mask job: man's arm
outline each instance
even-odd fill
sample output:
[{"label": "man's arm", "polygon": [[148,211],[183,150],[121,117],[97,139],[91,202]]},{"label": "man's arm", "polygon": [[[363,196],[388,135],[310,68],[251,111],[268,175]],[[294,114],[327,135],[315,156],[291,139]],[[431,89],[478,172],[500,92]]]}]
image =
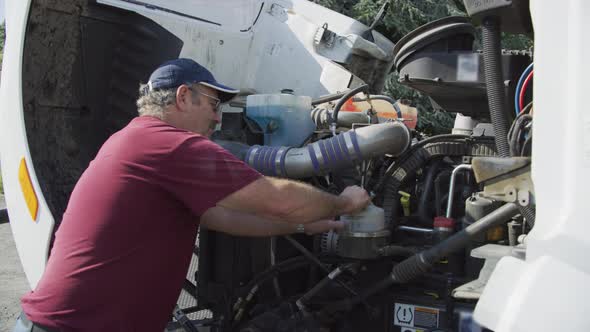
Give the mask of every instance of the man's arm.
[{"label": "man's arm", "polygon": [[272,219],[284,221],[290,223],[300,223],[304,224],[323,219],[331,219],[338,215],[358,212],[368,205],[370,198],[365,190],[355,186],[347,188],[338,196],[321,191],[307,184],[295,181],[266,177],[262,177],[224,198],[217,205],[233,210],[259,215]]},{"label": "man's arm", "polygon": [[[255,215],[231,210],[220,206],[216,206],[207,210],[200,218],[200,225],[208,229],[218,231],[237,236],[271,236],[291,234],[297,232],[297,225],[295,224],[266,219]],[[334,229],[339,229],[343,227],[343,223],[339,221],[329,220],[322,220],[305,224],[305,231],[308,235],[325,232]]]}]

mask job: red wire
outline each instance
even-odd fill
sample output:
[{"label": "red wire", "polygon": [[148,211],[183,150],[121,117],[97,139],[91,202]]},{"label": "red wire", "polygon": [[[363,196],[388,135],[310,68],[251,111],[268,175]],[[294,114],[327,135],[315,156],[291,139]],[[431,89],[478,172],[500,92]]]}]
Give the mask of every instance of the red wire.
[{"label": "red wire", "polygon": [[524,99],[527,88],[533,76],[533,74],[534,70],[531,70],[531,71],[528,75],[523,83],[520,93],[519,98],[519,104],[521,112],[524,110]]}]

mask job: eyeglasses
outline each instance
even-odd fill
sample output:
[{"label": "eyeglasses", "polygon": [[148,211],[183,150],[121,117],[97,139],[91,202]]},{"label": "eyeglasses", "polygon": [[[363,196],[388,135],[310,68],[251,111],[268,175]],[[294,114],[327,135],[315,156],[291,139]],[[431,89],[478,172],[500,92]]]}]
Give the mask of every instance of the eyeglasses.
[{"label": "eyeglasses", "polygon": [[215,103],[210,105],[213,106],[214,110],[218,110],[218,108],[221,102],[222,101],[218,98],[203,92],[197,89],[196,90],[189,86],[188,89],[192,91],[196,92],[205,96],[213,100],[214,102]]}]

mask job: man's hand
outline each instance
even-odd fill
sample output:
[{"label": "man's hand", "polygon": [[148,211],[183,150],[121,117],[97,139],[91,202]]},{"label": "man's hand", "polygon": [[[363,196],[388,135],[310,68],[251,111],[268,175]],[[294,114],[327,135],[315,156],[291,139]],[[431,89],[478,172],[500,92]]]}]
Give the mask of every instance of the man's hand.
[{"label": "man's hand", "polygon": [[321,233],[327,232],[331,230],[339,230],[343,228],[345,224],[341,221],[331,220],[321,220],[309,223],[304,225],[305,232],[307,235],[311,235]]},{"label": "man's hand", "polygon": [[354,214],[359,212],[366,208],[370,202],[371,198],[365,190],[358,186],[348,186],[344,190],[339,196],[347,199],[347,203],[343,214]]}]

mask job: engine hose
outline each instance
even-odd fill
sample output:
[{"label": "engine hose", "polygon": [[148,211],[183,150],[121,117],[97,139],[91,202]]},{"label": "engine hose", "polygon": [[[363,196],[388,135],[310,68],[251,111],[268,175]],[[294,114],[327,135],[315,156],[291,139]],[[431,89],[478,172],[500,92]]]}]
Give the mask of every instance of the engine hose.
[{"label": "engine hose", "polygon": [[308,259],[317,266],[321,268],[324,272],[329,273],[330,273],[330,271],[321,261],[302,245],[290,236],[285,234],[284,238],[287,240]]},{"label": "engine hose", "polygon": [[333,115],[333,119],[331,127],[333,134],[335,134],[335,129],[337,125],[339,112],[345,102],[353,96],[362,91],[368,92],[369,87],[367,84],[364,84],[360,86],[348,91],[337,103],[335,107]]},{"label": "engine hose", "polygon": [[[329,275],[331,272],[323,263],[308,250],[302,245],[290,236],[288,235],[283,236],[297,249],[307,258],[317,266]],[[356,295],[356,292],[351,288],[340,280],[335,281],[339,284],[351,294]]]},{"label": "engine hose", "polygon": [[[341,168],[354,166],[356,163],[386,154],[398,155],[404,152],[410,144],[411,136],[409,129],[402,122],[389,122],[369,126],[345,132],[331,138],[320,140],[301,148],[262,146],[255,145],[248,149],[243,160],[250,166],[266,175],[296,179],[305,178],[317,175],[322,175]],[[241,151],[230,151],[235,155],[243,155]]]},{"label": "engine hose", "polygon": [[[259,273],[243,287],[240,289],[241,296],[247,295],[248,291],[257,285],[259,286],[275,277],[278,273],[282,273],[309,266],[313,263],[310,260],[304,256],[296,256],[282,261],[274,265]],[[328,260],[327,263],[332,264],[340,264],[343,260],[334,261],[332,255],[320,255],[319,257],[323,260]]]},{"label": "engine hose", "polygon": [[418,149],[428,144],[439,141],[449,141],[453,139],[466,139],[471,137],[466,135],[447,134],[430,137],[420,141],[414,144],[401,155],[398,158],[395,162],[391,164],[385,172],[380,181],[374,186],[372,191],[377,192],[381,191],[385,183],[392,174],[398,169],[399,165],[403,164],[406,160],[412,157]]},{"label": "engine hose", "polygon": [[[488,17],[483,20],[482,29],[482,39],[486,88],[488,92],[488,102],[490,111],[490,115],[494,129],[496,145],[497,150],[500,157],[510,157],[510,147],[508,141],[508,131],[509,125],[506,112],[507,106],[505,98],[505,91],[502,76],[501,47],[501,33],[499,19],[495,17]],[[535,210],[530,206],[520,206],[520,211],[527,221],[530,227],[534,227],[535,217]]]},{"label": "engine hose", "polygon": [[311,263],[306,257],[302,256],[295,256],[297,257],[290,258],[280,262],[273,266],[258,274],[244,286],[244,290],[248,291],[253,287],[261,284],[273,278],[276,274],[307,266],[311,264]]},{"label": "engine hose", "polygon": [[422,195],[420,196],[417,213],[421,220],[426,223],[432,223],[432,219],[430,214],[428,201],[429,202],[433,191],[435,178],[438,173],[438,171],[443,163],[443,159],[440,157],[434,160],[428,170],[425,177],[424,181],[424,185]]},{"label": "engine hose", "polygon": [[482,37],[484,65],[485,80],[488,97],[488,103],[490,111],[490,115],[494,129],[497,150],[500,157],[510,157],[510,152],[507,136],[509,125],[506,112],[505,90],[502,77],[501,46],[501,40],[500,25],[498,19],[494,17],[489,17],[484,19],[482,29]]},{"label": "engine hose", "polygon": [[[324,289],[327,285],[336,280],[337,277],[342,273],[347,270],[355,270],[360,264],[360,262],[355,262],[353,263],[345,264],[336,268],[336,269],[332,271],[324,278],[297,300],[296,304],[299,309],[306,312],[306,306],[309,302],[320,290]],[[358,294],[354,293],[355,297]]]},{"label": "engine hose", "polygon": [[378,254],[385,257],[390,256],[405,256],[407,257],[416,254],[417,250],[413,248],[396,245],[388,245],[378,249]]},{"label": "engine hose", "polygon": [[535,210],[530,206],[520,206],[520,211],[522,215],[525,219],[527,223],[530,228],[533,228],[534,226],[536,215]]},{"label": "engine hose", "polygon": [[233,141],[221,140],[214,140],[214,142],[220,146],[228,151],[237,158],[241,160],[245,160],[247,154],[250,147],[249,145],[238,142]]},{"label": "engine hose", "polygon": [[370,95],[369,98],[353,98],[354,103],[355,102],[359,102],[371,100],[383,100],[388,102],[392,105],[395,110],[397,115],[400,119],[402,118],[402,114],[401,110],[398,105],[397,106],[398,101],[389,96],[383,95]]},{"label": "engine hose", "polygon": [[307,267],[311,262],[302,256],[297,256],[281,262],[260,273],[243,288],[246,292],[239,296],[233,306],[233,312],[235,313],[234,322],[233,321],[234,327],[238,324],[245,309],[248,305],[254,295],[262,284],[274,278],[279,272],[286,272],[305,267]]},{"label": "engine hose", "polygon": [[479,142],[471,139],[467,141],[448,140],[445,142],[437,142],[428,144],[414,151],[415,152],[396,167],[394,172],[387,178],[383,195],[384,198],[383,205],[385,216],[385,220],[390,222],[391,227],[396,227],[396,221],[394,217],[396,215],[396,208],[398,203],[396,198],[402,184],[419,169],[424,167],[429,161],[436,157],[455,156],[494,156],[495,152],[492,145],[483,141]]},{"label": "engine hose", "polygon": [[470,242],[472,238],[496,226],[500,225],[516,215],[519,211],[517,206],[513,203],[507,203],[470,225],[429,249],[423,251],[410,257],[398,264],[394,266],[390,274],[370,288],[360,293],[358,296],[328,305],[321,313],[327,315],[340,311],[347,311],[351,309],[359,303],[363,302],[369,297],[379,292],[383,291],[394,284],[406,283],[422,275],[426,272],[437,262],[442,258],[451,254],[464,247]]},{"label": "engine hose", "polygon": [[[352,128],[352,125],[356,123],[366,124],[371,123],[371,117],[364,112],[342,112],[339,116],[337,126],[340,127]],[[332,111],[320,107],[316,107],[311,113],[311,117],[316,126],[316,129],[328,129],[331,123],[333,122],[332,118]]]}]

